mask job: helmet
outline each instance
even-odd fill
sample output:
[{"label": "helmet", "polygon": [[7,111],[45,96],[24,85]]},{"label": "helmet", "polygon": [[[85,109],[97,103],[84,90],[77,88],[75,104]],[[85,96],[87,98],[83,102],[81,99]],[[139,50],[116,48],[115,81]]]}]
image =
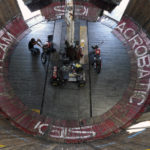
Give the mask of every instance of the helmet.
[{"label": "helmet", "polygon": [[43,46],[44,49],[50,48],[50,42],[45,42]]},{"label": "helmet", "polygon": [[45,47],[49,47],[50,43],[49,42],[45,42],[44,45]]}]

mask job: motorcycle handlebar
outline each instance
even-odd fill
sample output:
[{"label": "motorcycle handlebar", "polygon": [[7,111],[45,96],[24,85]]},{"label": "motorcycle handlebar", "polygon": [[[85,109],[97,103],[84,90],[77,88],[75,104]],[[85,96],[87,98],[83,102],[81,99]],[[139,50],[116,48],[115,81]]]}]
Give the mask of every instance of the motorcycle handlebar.
[{"label": "motorcycle handlebar", "polygon": [[99,42],[101,43],[94,45],[96,46],[91,46],[91,48],[95,49],[100,47],[104,42],[104,41]]}]

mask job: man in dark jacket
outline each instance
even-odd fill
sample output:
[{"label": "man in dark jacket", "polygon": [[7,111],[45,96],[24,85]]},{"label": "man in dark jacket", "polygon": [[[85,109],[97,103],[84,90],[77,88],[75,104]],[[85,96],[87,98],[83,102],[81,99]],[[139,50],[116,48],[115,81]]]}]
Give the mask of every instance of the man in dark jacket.
[{"label": "man in dark jacket", "polygon": [[39,53],[40,51],[40,49],[38,48],[33,47],[36,45],[37,45],[42,48],[42,43],[40,39],[37,40],[37,41],[33,38],[29,41],[28,46],[29,49],[33,55]]}]

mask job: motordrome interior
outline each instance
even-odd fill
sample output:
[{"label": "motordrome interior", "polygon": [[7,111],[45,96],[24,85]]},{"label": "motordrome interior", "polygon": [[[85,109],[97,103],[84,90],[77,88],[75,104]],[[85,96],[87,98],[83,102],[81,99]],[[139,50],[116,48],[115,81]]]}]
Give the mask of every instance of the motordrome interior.
[{"label": "motordrome interior", "polygon": [[[43,20],[30,26],[30,30],[26,30],[27,28],[22,27],[23,21],[21,17],[12,22],[12,26],[6,26],[11,28],[3,36],[3,40],[7,43],[0,45],[5,47],[15,40],[15,36],[19,42],[12,46],[4,63],[1,69],[2,73],[1,82],[1,86],[5,85],[7,86],[0,90],[5,92],[1,96],[1,101],[0,105],[4,115],[8,117],[13,124],[28,133],[49,138],[54,141],[59,139],[59,142],[82,142],[88,140],[93,140],[99,138],[103,138],[113,133],[118,133],[121,129],[125,129],[128,124],[139,116],[148,102],[149,79],[148,78],[149,72],[140,66],[147,65],[149,56],[146,52],[148,51],[145,39],[148,40],[144,32],[139,32],[138,27],[132,20],[124,17],[122,21],[116,30],[113,29],[117,26],[117,21],[107,16],[105,16],[95,22],[75,19],[75,40],[85,40],[85,46],[88,51],[83,55],[87,56],[87,63],[83,65],[86,76],[86,85],[83,87],[78,87],[76,83],[72,83],[68,82],[64,85],[55,87],[51,85],[50,80],[53,64],[58,65],[58,59],[60,52],[64,51],[64,45],[66,34],[66,24],[63,19],[59,19],[56,21],[51,21]],[[32,56],[28,48],[27,43],[32,37],[41,39],[43,43],[46,41],[49,34],[53,34],[53,39],[54,45],[57,51],[56,53],[51,54],[50,61],[45,64],[42,64],[41,59],[41,55]],[[91,46],[96,44],[98,44],[101,50],[102,66],[101,72],[97,74],[92,65],[93,55],[89,55],[92,50]],[[133,50],[139,43],[135,39],[137,36],[142,45]],[[134,33],[138,33],[136,36],[128,34],[129,29]],[[129,40],[125,38],[130,38],[129,43],[123,43],[118,40],[120,39],[124,41]],[[9,83],[11,83],[12,89],[7,82],[7,71],[8,75]],[[133,25],[135,28],[128,29],[128,25]],[[15,26],[16,23],[20,27],[19,31]],[[21,37],[17,36],[24,31],[25,31]],[[43,115],[38,115],[35,111],[40,113]],[[140,51],[142,46],[143,50],[141,53]],[[82,52],[86,52],[84,48]],[[5,81],[2,77],[6,77]],[[140,93],[136,91],[140,89]],[[142,128],[142,132],[146,129]],[[110,145],[116,143],[112,142]],[[127,137],[132,138],[133,136]]]},{"label": "motordrome interior", "polygon": [[[48,64],[42,65],[40,55],[33,57],[28,50],[27,43],[32,37],[39,38],[44,42],[47,40],[47,36],[54,33],[53,41],[55,45],[58,52],[64,49],[66,25],[63,20],[59,20],[54,22],[43,22],[36,25],[31,28],[32,30],[29,34],[22,39],[16,47],[11,58],[9,69],[9,80],[13,86],[14,90],[22,101],[25,104],[31,109],[36,109],[43,110],[43,114],[49,116],[53,118],[64,119],[70,119],[77,120],[85,118],[88,118],[100,115],[106,112],[116,104],[121,98],[124,92],[128,85],[130,77],[130,67],[128,55],[125,47],[111,32],[113,29],[105,25],[100,22],[89,22],[80,20],[76,20],[75,25],[76,34],[75,37],[77,41],[80,37],[80,26],[84,26],[88,28],[87,30],[88,34],[89,51],[92,50],[91,46],[97,44],[104,40],[104,44],[100,45],[101,50],[102,64],[102,68],[100,74],[97,74],[94,69],[90,62],[92,58],[90,55],[89,61],[84,67],[86,74],[86,87],[78,88],[76,83],[68,83],[64,86],[54,87],[50,84],[50,76],[52,68],[50,64],[48,70],[48,74],[46,74]],[[51,61],[56,61],[54,56],[51,56],[50,63],[52,65]],[[46,88],[44,91],[45,81],[46,79]]]}]

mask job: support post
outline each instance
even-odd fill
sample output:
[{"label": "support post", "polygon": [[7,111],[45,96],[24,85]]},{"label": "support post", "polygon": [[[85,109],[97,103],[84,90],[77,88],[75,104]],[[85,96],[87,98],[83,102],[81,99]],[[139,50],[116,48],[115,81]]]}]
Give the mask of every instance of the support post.
[{"label": "support post", "polygon": [[73,4],[73,0],[66,0],[65,3],[66,8],[65,9],[65,20],[67,24],[67,35],[66,39],[70,45],[73,45],[74,41],[74,11],[73,7],[74,9]]}]

